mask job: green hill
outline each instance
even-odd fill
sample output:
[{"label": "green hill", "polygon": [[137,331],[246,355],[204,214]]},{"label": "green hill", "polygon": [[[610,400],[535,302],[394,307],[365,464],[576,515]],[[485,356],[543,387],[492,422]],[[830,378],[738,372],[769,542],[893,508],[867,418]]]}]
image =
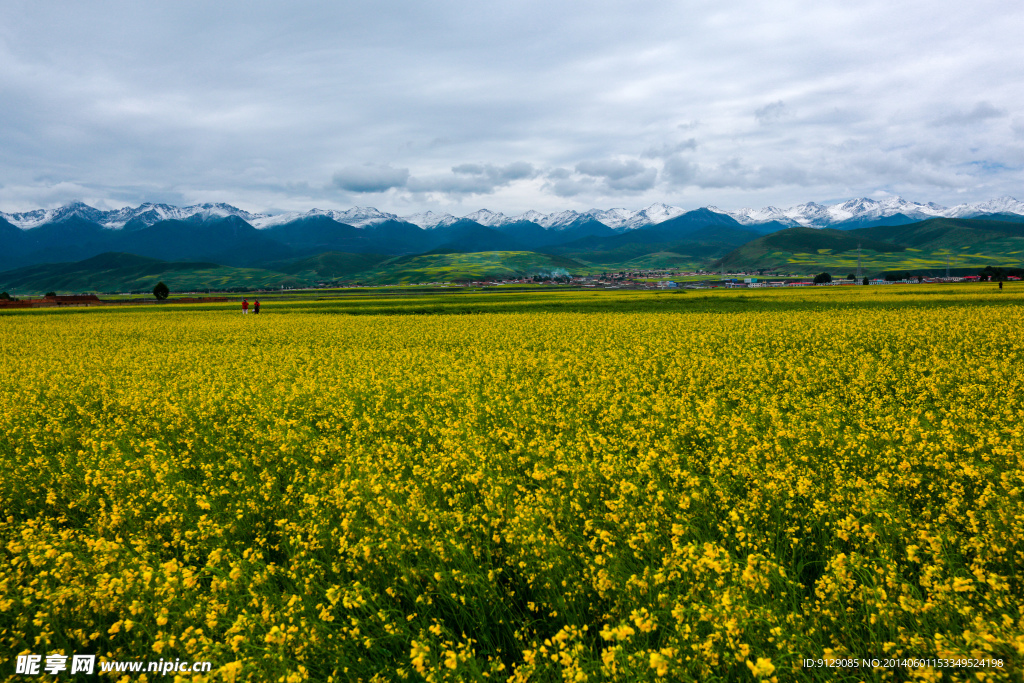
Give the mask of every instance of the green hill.
[{"label": "green hill", "polygon": [[885,241],[857,236],[855,231],[793,227],[758,238],[734,250],[724,257],[725,268],[743,267],[748,268],[772,267],[796,254],[819,255],[834,254],[857,250],[859,246],[868,252],[877,253],[903,252],[907,247]]},{"label": "green hill", "polygon": [[42,264],[0,272],[0,290],[21,294],[41,293],[46,291],[69,292],[105,292],[150,291],[157,282],[163,281],[172,291],[186,291],[248,287],[256,288],[305,285],[307,281],[289,274],[259,269],[229,267],[207,262],[171,262],[123,253],[105,253],[79,262]]},{"label": "green hill", "polygon": [[512,278],[565,271],[576,273],[585,270],[585,266],[570,258],[525,251],[493,251],[468,253],[437,253],[403,256],[390,259],[358,274],[358,280],[365,283],[382,284],[403,284],[423,282],[462,281]]},{"label": "green hill", "polygon": [[264,269],[303,277],[307,279],[325,279],[334,280],[345,279],[374,267],[390,257],[384,255],[337,252],[332,251],[319,254],[310,257],[267,263],[262,265]]},{"label": "green hill", "polygon": [[593,250],[581,250],[568,252],[563,255],[587,266],[589,270],[630,270],[652,268],[695,268],[715,258],[719,258],[736,248],[735,244],[695,242],[676,242],[674,243],[625,243],[618,247]]},{"label": "green hill", "polygon": [[[809,274],[825,271],[840,275],[855,272],[859,259],[864,274],[907,271],[941,273],[947,267],[957,271],[988,266],[1008,268],[1024,266],[1024,222],[992,216],[973,219],[932,219],[909,224],[879,225],[843,230],[794,227],[759,236],[735,225],[700,222],[697,218],[676,224],[674,229],[640,229],[619,234],[590,234],[585,224],[578,238],[545,248],[551,253],[513,249],[474,251],[447,238],[467,233],[479,244],[505,238],[476,224],[457,228],[426,253],[389,256],[380,254],[328,251],[310,256],[296,256],[290,247],[277,250],[282,260],[259,262],[259,267],[228,267],[207,260],[167,261],[125,253],[107,252],[82,261],[36,265],[0,272],[0,290],[13,293],[150,291],[159,280],[175,291],[216,290],[310,285],[325,281],[384,284],[501,279],[556,273],[587,274],[608,271],[668,268],[717,270],[750,271]],[[300,226],[308,248],[321,239],[324,225]],[[397,224],[388,230],[411,230],[416,228]]]},{"label": "green hill", "polygon": [[848,230],[792,228],[774,233],[749,242],[710,264],[709,268],[718,269],[724,264],[726,269],[742,271],[767,270],[796,273],[827,272],[845,274],[856,271],[859,251],[862,270],[866,273],[905,271],[942,273],[947,264],[953,269],[995,267],[1018,267],[1024,260],[1024,223],[983,219],[947,219],[941,218],[901,225],[881,225]]},{"label": "green hill", "polygon": [[[611,236],[592,236],[550,247],[546,251],[570,258],[599,270],[629,270],[653,268],[697,268],[715,258],[720,258],[739,246],[759,237],[759,233],[737,227],[732,219],[723,217],[734,224],[681,223],[676,220]],[[708,212],[713,218],[720,215]],[[666,223],[673,223],[665,228]]]},{"label": "green hill", "polygon": [[954,248],[973,247],[989,242],[1017,238],[1024,238],[1024,224],[1017,222],[981,219],[957,219],[937,218],[919,222],[897,226],[881,226],[852,230],[850,234],[899,244],[910,247],[929,250]]}]

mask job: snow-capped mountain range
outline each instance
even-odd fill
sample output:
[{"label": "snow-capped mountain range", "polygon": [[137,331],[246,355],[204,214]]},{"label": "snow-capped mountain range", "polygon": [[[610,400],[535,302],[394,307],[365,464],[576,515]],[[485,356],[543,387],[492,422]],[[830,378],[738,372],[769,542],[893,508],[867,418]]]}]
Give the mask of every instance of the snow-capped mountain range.
[{"label": "snow-capped mountain range", "polygon": [[118,229],[122,228],[130,221],[137,219],[148,226],[163,220],[183,220],[198,216],[204,218],[237,216],[249,222],[268,217],[263,214],[253,214],[224,203],[207,203],[185,207],[177,207],[172,205],[147,203],[135,208],[128,207],[107,211],[96,209],[80,202],[76,202],[54,209],[41,209],[20,213],[0,213],[0,217],[21,228],[30,229],[49,223],[62,221],[76,216],[99,224],[107,228]]},{"label": "snow-capped mountain range", "polygon": [[[560,229],[584,220],[594,220],[615,229],[634,229],[657,224],[686,213],[684,209],[660,203],[635,211],[619,208],[581,212],[567,210],[546,214],[531,210],[513,217],[483,209],[460,217],[447,213],[424,212],[402,217],[370,207],[355,207],[344,211],[315,209],[305,212],[291,212],[274,215],[248,212],[224,203],[206,203],[183,207],[150,203],[108,211],[98,210],[79,201],[54,209],[41,209],[20,213],[0,213],[0,217],[20,228],[28,229],[77,216],[112,229],[124,228],[130,221],[136,226],[151,225],[160,221],[237,216],[257,228],[267,228],[308,217],[323,216],[357,227],[364,227],[390,221],[405,221],[426,229],[447,226],[465,218],[489,227],[499,227],[521,221],[530,221],[548,229]],[[730,216],[743,225],[754,225],[774,221],[787,226],[826,227],[846,221],[877,219],[901,214],[916,220],[938,217],[963,218],[996,213],[1024,214],[1024,203],[1010,196],[974,203],[964,203],[948,208],[933,203],[921,204],[893,196],[880,200],[862,198],[829,205],[810,202],[783,209],[772,206],[756,209],[727,210],[712,206],[706,209]]]}]

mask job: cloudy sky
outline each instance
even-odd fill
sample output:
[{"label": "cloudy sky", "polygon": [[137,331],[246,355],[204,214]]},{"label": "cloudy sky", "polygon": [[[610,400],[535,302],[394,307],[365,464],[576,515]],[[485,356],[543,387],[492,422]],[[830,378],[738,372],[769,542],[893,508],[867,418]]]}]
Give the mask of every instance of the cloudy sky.
[{"label": "cloudy sky", "polygon": [[1024,200],[1024,4],[1005,1],[683,1],[521,0],[514,2],[379,0],[372,2],[152,2],[5,0],[0,6],[0,211],[20,211],[82,200],[104,209],[157,201],[180,204],[220,200],[255,212],[369,206],[402,214],[431,209],[463,214],[484,207],[512,214],[532,209],[640,208],[656,201],[691,208],[710,204],[732,209],[894,194],[947,205],[1008,195]]}]

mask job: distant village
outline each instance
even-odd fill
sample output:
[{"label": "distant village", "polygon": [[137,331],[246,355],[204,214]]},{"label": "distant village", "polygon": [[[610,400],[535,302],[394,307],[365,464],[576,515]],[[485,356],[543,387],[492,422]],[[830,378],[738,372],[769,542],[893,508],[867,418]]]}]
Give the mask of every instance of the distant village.
[{"label": "distant village", "polygon": [[[42,297],[20,299],[4,296],[5,292],[0,294],[0,309],[27,308],[53,308],[107,305],[140,305],[152,303],[152,299],[139,298],[101,299],[95,294],[58,295],[54,293],[50,293]],[[174,298],[168,303],[200,303],[223,302],[229,301],[228,297],[204,296],[187,296]]]},{"label": "distant village", "polygon": [[[662,289],[773,288],[827,286],[881,285],[976,282],[987,280],[989,276],[977,275],[934,277],[914,276],[910,277],[840,278],[818,278],[771,276],[749,273],[730,273],[725,275],[703,271],[689,271],[643,270],[583,276],[565,275],[476,280],[467,282],[424,282],[417,285],[467,287],[489,287],[519,285],[558,285],[602,289]],[[1019,281],[1021,277],[1013,275],[1003,278],[1009,281]]]},{"label": "distant village", "polygon": [[[826,272],[812,278],[748,273],[715,273],[699,271],[639,270],[581,276],[568,274],[486,279],[470,281],[442,281],[381,285],[341,283],[328,281],[317,282],[314,288],[281,288],[290,291],[315,291],[319,289],[347,289],[425,287],[479,288],[502,287],[534,288],[540,286],[604,289],[653,290],[689,290],[783,288],[829,286],[886,285],[940,283],[966,283],[1000,279],[1011,281],[1021,281],[1021,275],[1005,275],[1000,272],[940,277],[908,276],[893,276],[869,278],[833,278]],[[122,293],[118,299],[101,299],[95,294],[57,295],[53,291],[42,297],[18,299],[2,292],[0,296],[0,308],[52,308],[121,304],[136,305],[152,303],[153,299],[134,296],[143,293]],[[183,292],[166,303],[201,303],[224,302],[234,299],[208,292]],[[247,292],[276,292],[280,290],[239,290],[235,294]]]}]

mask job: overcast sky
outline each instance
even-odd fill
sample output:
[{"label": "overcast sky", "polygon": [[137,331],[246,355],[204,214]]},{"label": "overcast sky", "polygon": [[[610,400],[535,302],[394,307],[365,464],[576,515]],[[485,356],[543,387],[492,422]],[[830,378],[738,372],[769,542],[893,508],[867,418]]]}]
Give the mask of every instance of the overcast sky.
[{"label": "overcast sky", "polygon": [[907,199],[948,205],[1006,195],[1024,199],[1024,3],[1004,1],[710,2],[529,0],[506,3],[452,0],[379,0],[372,2],[102,2],[5,0],[0,6],[0,210],[12,212],[82,200],[105,209],[154,201],[181,204],[220,200],[255,212],[369,206],[402,214],[431,209],[460,215],[484,207],[512,214],[531,209],[641,208],[656,201],[691,208],[710,204],[732,209],[901,194]]}]

